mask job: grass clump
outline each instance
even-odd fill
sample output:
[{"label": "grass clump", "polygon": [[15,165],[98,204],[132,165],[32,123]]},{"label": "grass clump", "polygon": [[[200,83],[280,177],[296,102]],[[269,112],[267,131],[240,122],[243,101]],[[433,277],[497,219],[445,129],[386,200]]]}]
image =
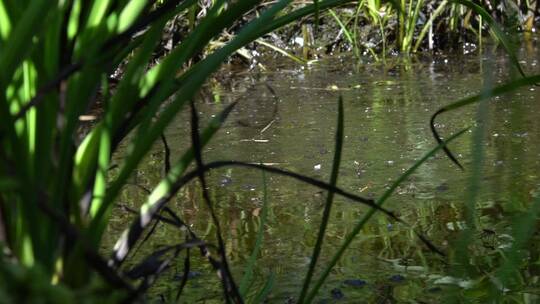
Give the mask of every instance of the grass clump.
[{"label": "grass clump", "polygon": [[[35,271],[45,286],[63,286],[72,291],[80,291],[96,280],[102,282],[104,287],[125,292],[125,302],[138,298],[151,284],[150,276],[156,275],[166,266],[167,262],[151,265],[146,260],[144,276],[125,276],[121,266],[136,240],[132,230],[128,247],[117,248],[109,262],[98,253],[115,199],[141,160],[178,111],[184,107],[210,75],[234,52],[250,42],[279,27],[316,11],[315,5],[283,13],[292,1],[281,1],[261,8],[261,1],[213,1],[206,7],[199,7],[197,1],[113,1],[105,0],[83,1],[6,1],[0,1],[0,66],[3,72],[0,77],[0,188],[0,238],[4,248],[2,258],[6,270],[1,273],[8,281],[15,272],[8,269]],[[142,217],[141,229],[154,219],[146,214],[174,195],[171,185],[178,181],[195,154],[189,151],[173,165],[165,178],[151,193],[141,211]],[[156,54],[160,54],[163,30],[175,18],[187,18],[187,29],[156,62]],[[136,135],[130,138],[129,151],[113,181],[108,178],[112,155],[131,132]],[[95,125],[83,128],[82,115],[97,105],[104,110]],[[185,244],[151,255],[154,260],[162,258],[164,254],[204,245],[199,240],[191,239]],[[200,146],[204,145],[216,131],[228,112],[209,125],[201,135]],[[221,38],[221,32],[234,27],[234,35],[220,46],[211,43]],[[347,1],[320,1],[321,9],[341,4]],[[244,15],[253,10],[259,10],[259,16],[245,22]],[[234,282],[227,286],[228,295],[234,293]],[[120,78],[111,77],[121,68]]]},{"label": "grass clump", "polygon": [[[257,244],[245,272],[245,278],[238,287],[229,267],[219,221],[214,212],[212,198],[207,192],[205,174],[208,170],[229,166],[240,166],[288,176],[328,191],[322,224],[299,302],[311,303],[330,271],[352,240],[377,210],[398,221],[407,224],[382,205],[403,180],[439,149],[452,156],[447,143],[463,133],[459,132],[444,142],[433,128],[438,145],[401,176],[379,200],[371,200],[345,191],[337,186],[343,130],[343,105],[339,100],[335,156],[331,181],[327,183],[296,173],[261,165],[232,161],[204,162],[203,147],[210,141],[233,108],[233,103],[205,126],[200,126],[194,96],[212,73],[235,52],[268,33],[312,14],[316,23],[314,29],[320,30],[327,10],[345,5],[353,1],[323,0],[304,5],[285,0],[269,3],[258,1],[213,1],[202,7],[194,0],[145,1],[99,0],[47,1],[43,0],[21,1],[0,0],[0,188],[0,240],[2,248],[0,265],[0,300],[7,302],[41,301],[49,303],[82,301],[125,302],[143,301],[145,292],[181,253],[185,253],[184,272],[188,275],[190,255],[197,249],[219,274],[226,302],[242,303],[250,290],[250,279],[255,258],[262,245],[262,232],[258,233]],[[107,259],[100,252],[103,236],[111,220],[111,211],[119,194],[144,157],[179,111],[191,105],[191,148],[173,162],[167,157],[165,175],[155,188],[150,190],[132,225],[126,228]],[[366,22],[374,22],[384,41],[394,41],[404,53],[414,52],[420,18],[425,14],[424,1],[396,2],[361,1],[348,19],[331,10],[329,14],[347,34],[347,41],[357,49],[363,40],[358,29],[346,30],[350,25],[362,26],[360,14],[367,9]],[[311,284],[335,194],[371,207],[370,211],[359,221],[320,276]],[[199,180],[212,223],[215,227],[217,245],[211,244],[200,238],[166,205],[185,184],[194,178]],[[186,231],[185,238],[172,245],[156,250],[141,260],[127,263],[138,243],[144,243],[159,220]],[[466,0],[448,3],[449,15],[443,20],[453,26],[455,19],[474,14],[481,17],[504,47],[522,74],[507,38],[486,9]],[[450,105],[437,112],[432,121],[440,114],[539,81],[538,76],[523,78]],[[500,271],[499,279],[505,282],[520,257],[519,250],[527,243],[534,216],[517,226],[516,247]],[[121,142],[128,142],[127,152],[113,179],[110,175],[111,159]],[[83,115],[97,106],[103,110],[95,123],[89,126],[83,122]],[[257,303],[265,298],[274,283],[270,275],[267,282],[254,298]],[[423,235],[415,231],[420,240],[435,253],[444,254]],[[173,300],[179,299],[189,276],[185,275]],[[183,19],[182,31],[170,31],[177,19]],[[163,32],[180,34],[164,41]],[[442,5],[437,14],[444,17],[445,9]],[[304,38],[309,36],[309,30],[304,27]],[[195,170],[187,171],[192,162]]]}]

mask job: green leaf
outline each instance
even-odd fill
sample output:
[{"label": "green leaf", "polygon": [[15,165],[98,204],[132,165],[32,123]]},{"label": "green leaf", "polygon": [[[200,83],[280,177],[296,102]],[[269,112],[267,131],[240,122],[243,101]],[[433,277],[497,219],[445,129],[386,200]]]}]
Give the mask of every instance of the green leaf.
[{"label": "green leaf", "polygon": [[[36,29],[41,29],[48,13],[50,9],[55,7],[50,5],[50,2],[46,0],[32,0],[32,2],[25,10],[22,16],[14,26],[6,42],[9,47],[4,48],[0,56],[0,69],[3,73],[0,73],[0,91],[4,92],[13,75],[16,68],[21,64],[25,57],[32,48],[32,40],[36,34]],[[0,99],[0,106],[6,106],[6,104]],[[1,94],[3,99],[3,94]]]},{"label": "green leaf", "polygon": [[120,14],[119,19],[117,30],[117,33],[121,33],[130,27],[134,22],[146,6],[148,1],[142,0],[130,0]]},{"label": "green leaf", "polygon": [[87,21],[86,28],[89,29],[96,27],[102,24],[104,19],[105,19],[106,13],[110,3],[110,0],[94,0],[92,3],[92,7],[91,7],[89,16]]},{"label": "green leaf", "polygon": [[259,37],[259,33],[258,29],[268,22],[282,9],[291,1],[282,0],[261,14],[261,16],[247,24],[237,35],[237,36],[226,45],[192,67],[189,73],[184,75],[181,82],[182,84],[173,101],[161,111],[161,115],[151,125],[150,122],[153,118],[153,114],[164,99],[174,93],[177,87],[173,82],[169,81],[156,95],[149,107],[154,110],[149,111],[147,115],[147,124],[143,123],[141,131],[137,137],[134,144],[117,178],[112,184],[109,190],[104,205],[110,205],[129,176],[139,162],[150,148],[152,143],[156,141],[165,128],[174,118],[187,101],[191,99],[210,74],[217,70],[221,64],[228,56],[241,47]]},{"label": "green leaf", "polygon": [[0,1],[0,39],[4,41],[8,38],[9,34],[11,31],[11,26],[12,26],[10,18],[6,9],[4,1]]}]

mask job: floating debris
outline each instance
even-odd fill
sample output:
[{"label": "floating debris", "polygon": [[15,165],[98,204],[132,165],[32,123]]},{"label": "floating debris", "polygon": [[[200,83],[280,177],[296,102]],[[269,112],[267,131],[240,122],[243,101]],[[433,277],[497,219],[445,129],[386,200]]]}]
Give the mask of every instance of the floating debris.
[{"label": "floating debris", "polygon": [[438,287],[431,287],[433,288],[429,288],[427,291],[431,293],[435,293],[443,291],[442,290],[442,288]]},{"label": "floating debris", "polygon": [[266,139],[241,139],[240,142],[248,142],[263,143],[267,143],[270,141]]},{"label": "floating debris", "polygon": [[447,183],[443,183],[441,184],[434,189],[439,192],[443,192],[449,190],[449,187]]},{"label": "floating debris", "polygon": [[343,282],[346,286],[347,285],[355,287],[362,287],[368,284],[367,283],[367,282],[363,280],[359,279],[348,279]]},{"label": "floating debris", "polygon": [[462,288],[468,289],[474,286],[474,282],[471,280],[466,280],[454,277],[448,276],[444,276],[436,279],[433,283],[435,284],[452,285],[456,285]]},{"label": "floating debris", "polygon": [[342,291],[338,288],[335,288],[331,290],[331,294],[333,299],[340,299],[344,298],[344,295]]},{"label": "floating debris", "polygon": [[221,180],[220,181],[220,186],[223,187],[230,185],[233,181],[231,177],[227,176],[223,176]]},{"label": "floating debris", "polygon": [[[202,272],[194,271],[189,271],[187,275],[187,279],[191,279],[196,278],[202,276]],[[181,274],[175,274],[173,278],[173,280],[178,281],[182,280],[184,278],[184,274],[183,273]]]},{"label": "floating debris", "polygon": [[79,121],[83,121],[84,122],[89,121],[93,121],[97,120],[97,116],[95,115],[80,115],[79,117]]},{"label": "floating debris", "polygon": [[395,282],[397,283],[402,282],[405,280],[405,277],[399,274],[395,274],[397,275],[392,275],[389,279],[390,281]]}]

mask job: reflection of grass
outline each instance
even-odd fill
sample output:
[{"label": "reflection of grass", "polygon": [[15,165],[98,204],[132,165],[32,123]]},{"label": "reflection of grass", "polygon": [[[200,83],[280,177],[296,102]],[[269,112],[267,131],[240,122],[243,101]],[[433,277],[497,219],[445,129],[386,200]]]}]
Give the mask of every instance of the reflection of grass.
[{"label": "reflection of grass", "polygon": [[[244,276],[243,276],[239,286],[240,292],[245,298],[254,281],[253,278],[253,273],[258,255],[263,245],[263,237],[267,220],[269,208],[268,204],[267,183],[265,172],[263,170],[263,203],[259,227],[254,247],[252,252],[244,269]],[[274,282],[274,275],[272,272],[267,279],[266,282],[255,297],[252,303],[262,303],[266,298],[272,289]]]},{"label": "reflection of grass", "polygon": [[[441,140],[433,124],[435,119],[439,114],[452,111],[473,103],[479,103],[477,119],[478,122],[473,134],[471,171],[464,208],[464,221],[456,241],[452,243],[450,261],[453,266],[452,274],[456,276],[455,281],[457,285],[473,277],[474,282],[467,285],[468,290],[461,294],[453,294],[449,296],[455,301],[469,300],[482,301],[501,301],[501,296],[508,300],[522,301],[511,293],[520,292],[529,285],[522,270],[533,266],[524,260],[528,254],[537,254],[532,248],[533,234],[540,209],[540,198],[534,199],[526,214],[520,214],[510,219],[511,231],[504,238],[491,227],[483,227],[476,212],[478,207],[477,200],[481,185],[483,163],[485,156],[483,140],[485,131],[485,126],[489,119],[487,107],[491,97],[511,92],[521,87],[537,84],[540,80],[540,75],[522,78],[494,88],[490,88],[492,80],[488,77],[486,80],[487,86],[481,94],[466,98],[443,107],[434,114],[431,121],[433,133],[438,141]],[[462,167],[449,149],[445,149],[446,153],[453,162]],[[520,155],[520,151],[513,151],[514,158]],[[482,245],[475,244],[480,240]]]},{"label": "reflection of grass", "polygon": [[[308,297],[308,303],[316,296],[317,292],[324,282],[332,269],[337,263],[345,251],[364,226],[375,213],[376,209],[371,209],[354,227],[338,250],[334,255],[323,271],[319,279],[316,283]],[[380,206],[392,195],[396,188],[414,172],[418,167],[446,145],[450,141],[463,134],[467,130],[463,130],[457,133],[428,153],[395,181],[389,189],[384,193],[382,197],[377,200],[376,204]]]},{"label": "reflection of grass", "polygon": [[[518,292],[528,285],[520,270],[523,266],[523,259],[526,255],[527,247],[531,246],[532,234],[535,228],[537,216],[540,211],[540,197],[534,201],[527,216],[522,215],[511,220],[513,228],[512,233],[509,239],[513,241],[509,247],[500,250],[495,257],[491,255],[481,257],[482,251],[470,252],[476,229],[474,212],[475,208],[474,201],[479,187],[478,182],[481,175],[483,152],[474,147],[481,147],[483,138],[481,128],[487,118],[482,116],[475,132],[479,134],[473,138],[473,172],[470,183],[469,203],[466,207],[466,224],[461,230],[459,239],[450,249],[450,263],[461,266],[456,271],[458,277],[450,280],[460,286],[466,281],[470,283],[464,285],[477,292],[464,292],[464,300],[496,300],[510,291]],[[490,97],[510,92],[520,87],[535,84],[540,81],[540,75],[536,75],[517,80],[508,84],[485,90],[481,94],[458,101],[447,106],[436,112],[433,118],[444,112],[451,111],[472,103],[487,101]],[[371,209],[355,226],[324,269],[304,302],[309,303],[316,297],[318,291],[330,273],[352,241],[376,211],[375,209]],[[395,181],[392,185],[377,201],[377,205],[381,206],[392,194],[398,186],[412,174],[420,165],[431,157],[436,152],[443,149],[458,164],[456,159],[452,155],[446,144],[464,133],[466,129],[459,132],[450,137],[446,141],[441,140],[436,130],[432,127],[433,132],[440,145],[425,155]],[[492,235],[494,232],[484,228],[481,238],[485,239],[486,234]],[[426,242],[429,248],[437,253],[438,249],[431,247],[431,243]],[[469,277],[478,277],[474,284],[469,281]],[[485,106],[478,109],[480,114],[487,111]],[[469,263],[471,259],[479,263]],[[416,234],[422,239],[422,235]],[[497,262],[493,263],[494,257]]]}]

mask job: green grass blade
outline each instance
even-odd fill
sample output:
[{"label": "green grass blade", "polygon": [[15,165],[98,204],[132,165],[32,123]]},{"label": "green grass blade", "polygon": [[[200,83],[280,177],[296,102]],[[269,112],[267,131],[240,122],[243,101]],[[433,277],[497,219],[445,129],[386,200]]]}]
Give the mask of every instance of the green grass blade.
[{"label": "green grass blade", "polygon": [[329,11],[330,15],[334,18],[336,22],[339,26],[343,32],[348,42],[354,47],[354,40],[352,35],[345,25],[341,20],[337,14],[331,9],[327,10]]},{"label": "green grass blade", "polygon": [[[7,40],[11,31],[12,24],[11,23],[10,17],[7,11],[4,1],[0,1],[0,39],[3,41]],[[2,43],[0,43],[1,47]]]},{"label": "green grass blade", "polygon": [[[434,137],[439,143],[442,142],[441,138],[435,126],[435,121],[440,114],[463,107],[464,106],[478,102],[484,99],[510,92],[524,86],[533,85],[537,84],[540,80],[540,75],[533,75],[535,76],[524,77],[506,84],[498,86],[490,90],[478,95],[471,96],[445,106],[436,111],[432,116],[430,120],[431,129]],[[457,159],[446,146],[442,148],[449,159],[462,169],[463,169],[462,165],[457,160]]]},{"label": "green grass blade", "polygon": [[530,250],[530,246],[535,246],[535,244],[531,244],[530,241],[534,234],[540,212],[540,196],[537,196],[528,210],[519,214],[512,219],[512,236],[513,238],[512,247],[507,250],[507,258],[497,271],[496,276],[501,282],[503,286],[511,286],[512,278],[515,277],[515,273],[521,268],[524,260],[528,259],[526,254]]},{"label": "green grass blade", "polygon": [[[107,115],[109,112],[108,110],[109,106],[106,102],[104,108],[105,113],[107,113],[104,120],[102,126],[99,138],[99,143],[97,161],[97,171],[95,175],[94,186],[91,205],[90,203],[90,215],[93,217],[103,202],[106,193],[107,181],[107,176],[111,154],[112,128],[112,119],[111,115]],[[105,99],[107,99],[109,94],[108,81],[106,76],[103,76],[102,84],[103,92],[104,90]]]},{"label": "green grass blade", "polygon": [[122,11],[119,16],[118,26],[117,29],[117,33],[120,33],[128,29],[137,19],[137,18],[146,6],[148,1],[144,0],[130,0],[127,4]]},{"label": "green grass blade", "polygon": [[[114,96],[110,99],[105,99],[103,104],[110,103],[105,111],[104,120],[108,121],[110,125],[108,125],[110,136],[115,133],[126,114],[125,112],[134,107],[138,94],[136,87],[138,80],[142,77],[146,67],[146,64],[152,55],[152,51],[161,37],[161,32],[166,22],[162,21],[153,25],[147,34],[136,54],[130,61],[126,68],[124,75],[118,86]],[[98,138],[104,136],[104,123],[100,123],[86,137],[75,153],[75,162],[73,172],[73,179],[74,187],[73,192],[75,197],[80,197],[85,190],[89,180],[93,174],[97,155]],[[96,205],[92,207],[94,216],[98,207]]]},{"label": "green grass blade", "polygon": [[[9,37],[6,41],[6,45],[10,46],[7,48],[3,48],[2,52],[0,55],[0,79],[0,91],[5,92],[7,85],[10,81],[16,68],[21,64],[25,57],[31,49],[29,46],[34,44],[30,42],[34,37],[36,28],[41,28],[46,18],[42,17],[47,15],[48,11],[53,8],[47,0],[33,0],[31,5],[27,8],[10,33]],[[0,106],[5,106],[2,101]],[[4,97],[1,93],[2,97],[1,102]]]},{"label": "green grass blade", "polygon": [[[260,17],[252,21],[241,30],[236,37],[223,47],[195,65],[188,76],[183,79],[181,88],[176,95],[175,100],[166,107],[157,121],[150,125],[145,126],[144,132],[138,136],[135,146],[125,161],[124,167],[119,175],[109,189],[104,205],[106,206],[110,205],[124,183],[139,162],[149,149],[152,143],[156,141],[167,125],[171,122],[178,112],[202,85],[209,75],[215,71],[227,57],[241,47],[259,37],[257,30],[267,23],[282,9],[291,1],[282,0],[269,9],[262,13]],[[168,96],[174,92],[176,88],[170,85],[171,92],[164,95]],[[160,105],[156,102],[156,108]]]},{"label": "green grass blade", "polygon": [[100,25],[103,24],[104,19],[106,16],[107,8],[108,8],[111,1],[109,0],[93,0],[86,26],[87,29],[91,29]]},{"label": "green grass blade", "polygon": [[70,13],[68,18],[67,29],[67,38],[70,42],[74,40],[76,36],[79,32],[80,24],[79,26],[80,16],[81,12],[82,0],[73,0],[73,2]]},{"label": "green grass blade", "polygon": [[[137,114],[131,124],[130,130],[137,124],[142,122],[142,126],[138,130],[145,130],[149,128],[152,121],[159,109],[161,103],[174,93],[178,88],[173,78],[167,76],[175,73],[178,69],[182,68],[183,63],[198,50],[209,41],[212,36],[220,33],[222,29],[232,22],[236,17],[247,9],[246,2],[242,2],[237,6],[230,8],[234,13],[218,14],[222,8],[223,1],[215,4],[204,20],[191,33],[186,40],[159,64],[153,68],[140,80],[138,89],[139,95],[136,99],[144,97],[150,91],[161,81],[158,92],[152,96],[150,101],[146,107],[143,114]],[[185,1],[174,10],[178,11],[182,10],[197,2],[195,0]],[[136,162],[132,162],[131,166],[126,166],[127,170],[123,170],[120,176],[119,181],[127,177]],[[145,132],[139,132],[141,136]]]},{"label": "green grass blade", "polygon": [[[322,285],[330,273],[332,269],[337,263],[345,251],[356,236],[368,221],[376,212],[377,210],[371,208],[364,216],[354,227],[351,233],[347,236],[345,240],[326,267],[316,282],[310,293],[309,293],[305,302],[311,303]],[[469,129],[464,129],[453,135],[433,149],[427,153],[395,181],[391,186],[377,201],[377,206],[382,206],[386,201],[390,197],[400,184],[404,181],[422,165],[426,161],[429,159],[444,146],[451,142],[466,132]]]},{"label": "green grass blade", "polygon": [[255,42],[262,45],[267,47],[289,58],[299,64],[303,65],[307,63],[307,61],[289,52],[284,49],[272,44],[265,41],[261,39],[256,39]]},{"label": "green grass blade", "polygon": [[265,300],[272,289],[275,281],[275,277],[274,273],[271,273],[267,279],[265,284],[261,290],[255,298],[251,303],[255,304],[264,303],[264,299]]},{"label": "green grass blade", "polygon": [[473,131],[471,144],[472,162],[472,170],[467,185],[464,208],[464,214],[466,226],[460,233],[454,246],[455,250],[453,265],[453,269],[458,277],[462,277],[472,275],[470,272],[472,269],[469,258],[470,256],[469,251],[471,243],[474,241],[474,235],[478,228],[478,222],[476,212],[477,201],[481,186],[482,178],[482,170],[485,156],[484,147],[482,142],[486,131],[486,124],[488,120],[488,100],[486,96],[490,93],[493,80],[491,76],[490,69],[487,70],[485,79],[486,85],[481,94],[475,119],[476,125]]},{"label": "green grass blade", "polygon": [[[327,226],[330,219],[331,210],[333,203],[334,195],[334,191],[329,191],[327,195],[325,206],[315,246],[311,258],[309,266],[299,298],[298,303],[304,303],[304,298],[306,297],[312,277],[314,273],[322,247]],[[338,103],[338,114],[337,127],[335,137],[335,149],[330,180],[330,184],[333,188],[337,185],[343,145],[344,129],[344,122],[343,100],[340,95]],[[307,303],[310,303],[309,298]]]},{"label": "green grass blade", "polygon": [[423,39],[428,31],[431,26],[432,28],[433,21],[441,14],[448,3],[448,0],[443,0],[431,15],[428,21],[426,22],[419,35],[413,49],[413,53],[417,52],[417,51],[421,44]]},{"label": "green grass blade", "polygon": [[144,97],[158,82],[169,80],[171,75],[180,68],[197,52],[207,45],[212,38],[221,33],[221,31],[231,24],[240,16],[258,2],[253,0],[238,1],[231,7],[223,12],[224,1],[219,1],[214,4],[205,17],[197,26],[179,47],[177,47],[159,64],[151,69],[140,83],[141,89],[141,97]]},{"label": "green grass blade", "polygon": [[[140,216],[141,214],[141,222],[137,223],[138,227],[143,228],[149,223],[156,211],[160,209],[165,202],[164,198],[171,196],[173,188],[172,185],[180,178],[194,158],[194,151],[191,147],[171,168],[166,177],[162,179],[149,196],[146,201],[141,207]],[[219,115],[210,121],[209,125],[201,134],[201,147],[204,147],[216,133],[228,116],[234,105],[234,103],[228,107]],[[121,263],[129,252],[132,240],[126,239],[128,232],[126,231],[118,242],[115,250],[114,259],[117,263]],[[92,223],[91,231],[95,231],[90,235],[100,235],[104,229],[104,225],[96,220]],[[109,210],[105,208],[101,208],[95,219],[101,219]],[[131,233],[139,233],[137,230]]]},{"label": "green grass blade", "polygon": [[[16,112],[30,99],[35,90],[37,75],[35,66],[31,60],[25,58],[25,54],[20,54],[21,64],[16,69],[11,84],[0,83],[0,87],[7,85],[8,92],[2,92],[0,99],[0,132],[2,148],[1,158],[6,161],[0,167],[8,180],[13,179],[28,189],[37,189],[35,176],[36,124],[36,110],[26,113],[23,119],[15,124],[11,112]],[[43,262],[43,266],[49,270],[51,253],[50,251],[40,254],[41,250],[45,250],[46,238],[42,224],[44,219],[40,215],[36,204],[37,196],[36,191],[20,191],[15,195],[8,198],[5,206],[1,207],[8,216],[13,218],[7,226],[11,229],[9,238],[14,254],[19,257],[22,264],[26,266],[32,266],[36,262]],[[20,28],[20,24],[15,24],[16,28]],[[11,35],[9,41],[13,40]]]},{"label": "green grass blade", "polygon": [[540,81],[540,74],[518,79],[502,85],[495,87],[487,92],[469,97],[450,104],[445,106],[436,111],[441,113],[457,109],[470,104],[476,103],[485,98],[488,98],[510,92],[524,86],[529,86],[534,85]]},{"label": "green grass blade", "polygon": [[264,171],[262,171],[263,187],[263,203],[260,221],[260,226],[257,233],[255,244],[244,271],[244,274],[240,282],[239,287],[239,291],[242,297],[245,299],[249,290],[248,286],[252,283],[253,277],[253,269],[254,269],[257,257],[262,247],[264,235],[265,228],[268,215],[268,209],[267,182],[266,175]]},{"label": "green grass blade", "polygon": [[[130,60],[128,65],[111,103],[110,112],[105,113],[112,116],[113,130],[116,130],[122,121],[126,111],[131,110],[137,100],[138,102],[139,91],[136,86],[141,77],[141,73],[145,70],[146,63],[152,55],[152,51],[161,35],[161,31],[167,19],[163,17],[157,20],[147,32],[137,54]],[[78,149],[75,157],[76,161],[74,179],[78,189],[79,195],[85,185],[88,177],[92,172],[91,168],[95,162],[96,148],[96,141],[102,126],[98,124],[85,139]],[[185,1],[183,5],[179,5],[174,11],[178,11],[182,10],[195,0]],[[119,58],[113,61],[119,62],[127,55],[127,51],[120,54]],[[93,149],[93,152],[89,151]]]},{"label": "green grass blade", "polygon": [[[178,92],[174,101],[164,109],[162,114],[158,119],[138,141],[138,145],[128,157],[127,161],[130,167],[134,168],[149,148],[152,143],[156,140],[182,107],[186,101],[191,99],[195,93],[202,85],[208,76],[217,69],[220,65],[228,56],[241,47],[259,37],[259,29],[273,19],[275,15],[291,2],[290,0],[282,0],[275,4],[260,15],[260,17],[250,22],[238,33],[236,37],[223,47],[212,54],[197,64]],[[149,221],[147,214],[151,214],[154,209],[159,207],[160,200],[171,188],[172,182],[178,179],[181,173],[184,172],[185,168],[193,159],[193,152],[184,155],[182,162],[178,163],[177,170],[173,167],[167,178],[161,182],[152,193],[141,209],[141,214],[145,215],[144,218]],[[96,217],[96,221],[101,221],[100,218],[109,212],[111,204],[123,184],[118,177],[109,190],[103,206]],[[126,233],[123,237],[119,243],[120,249],[115,255],[115,259],[120,261],[125,258],[126,251],[129,247]],[[99,236],[105,227],[101,227],[98,234]],[[121,176],[122,180],[128,176]]]},{"label": "green grass blade", "polygon": [[451,1],[468,7],[481,16],[483,21],[484,21],[488,24],[494,35],[501,43],[503,47],[506,51],[512,63],[517,69],[524,78],[526,75],[522,68],[516,55],[515,49],[509,41],[507,36],[497,23],[487,11],[481,6],[471,1],[467,0],[451,0]]}]

